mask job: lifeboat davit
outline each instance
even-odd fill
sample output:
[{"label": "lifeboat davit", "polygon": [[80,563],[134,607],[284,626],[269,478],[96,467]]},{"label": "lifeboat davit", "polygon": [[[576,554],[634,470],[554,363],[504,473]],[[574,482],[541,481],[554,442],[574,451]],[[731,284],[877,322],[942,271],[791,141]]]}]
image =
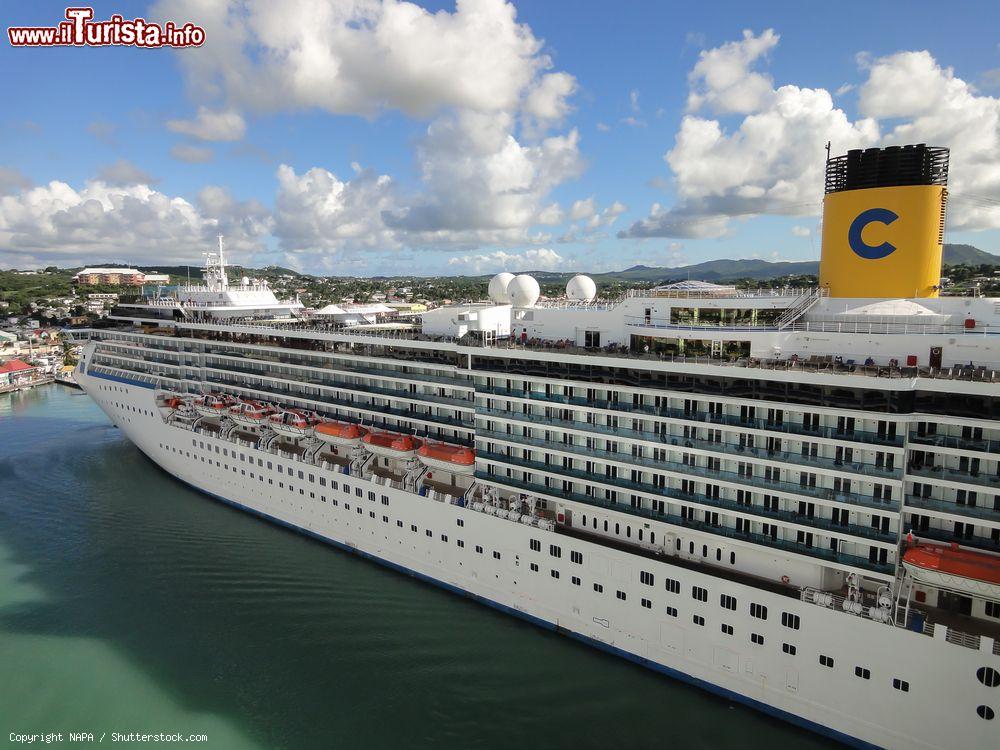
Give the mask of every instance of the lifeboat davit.
[{"label": "lifeboat davit", "polygon": [[194,410],[200,415],[204,417],[222,417],[233,404],[236,400],[229,396],[218,394],[205,394],[194,400],[193,405]]},{"label": "lifeboat davit", "polygon": [[947,545],[918,543],[906,550],[903,557],[903,566],[917,582],[928,584],[934,587],[996,600],[1000,599],[1000,557],[963,548],[956,544]]},{"label": "lifeboat davit", "polygon": [[325,443],[341,446],[353,446],[359,444],[368,432],[365,428],[355,424],[335,421],[324,421],[316,425],[314,433],[316,438]]},{"label": "lifeboat davit", "polygon": [[370,432],[362,438],[366,448],[374,454],[392,458],[413,458],[421,445],[421,441],[411,436],[388,432]]},{"label": "lifeboat davit", "polygon": [[274,413],[274,409],[268,405],[253,401],[242,401],[230,407],[227,414],[230,418],[237,423],[249,427],[255,427],[260,426],[266,423],[270,415]]},{"label": "lifeboat davit", "polygon": [[271,415],[268,421],[269,425],[276,433],[293,438],[307,437],[312,435],[315,427],[320,421],[315,412],[309,412],[298,410],[286,410]]},{"label": "lifeboat davit", "polygon": [[159,398],[159,405],[163,408],[174,410],[176,410],[186,406],[187,402],[183,397],[178,394],[164,393]]},{"label": "lifeboat davit", "polygon": [[475,451],[471,448],[443,443],[425,443],[417,452],[419,460],[427,467],[462,474],[472,474],[475,469]]}]

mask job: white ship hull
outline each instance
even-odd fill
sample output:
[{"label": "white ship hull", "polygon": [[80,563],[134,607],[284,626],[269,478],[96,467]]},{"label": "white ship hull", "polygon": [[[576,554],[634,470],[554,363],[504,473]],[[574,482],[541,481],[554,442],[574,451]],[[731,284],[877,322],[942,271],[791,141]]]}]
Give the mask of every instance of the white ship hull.
[{"label": "white ship hull", "polygon": [[[1000,688],[987,688],[975,679],[977,668],[997,664],[992,639],[983,637],[978,651],[947,642],[945,628],[938,628],[932,637],[854,616],[704,572],[618,550],[305,464],[309,478],[284,485],[291,474],[268,470],[271,463],[292,464],[292,460],[164,423],[150,387],[78,374],[81,385],[144,454],[180,480],[224,502],[302,532],[682,680],[853,745],[893,748],[995,748],[998,725],[976,717],[976,706],[992,703],[1000,711]],[[766,606],[770,614],[766,621],[749,616],[749,604]],[[795,630],[782,626],[782,612],[799,616],[802,626]],[[708,590],[707,602],[692,599],[693,586]],[[736,610],[721,607],[720,596],[736,597]],[[664,588],[665,579],[679,580],[678,594]],[[643,585],[639,572],[651,573],[656,586]],[[894,678],[908,682],[908,692],[892,688]],[[562,547],[562,557],[549,556],[550,544]],[[582,553],[582,564],[572,563],[569,551]],[[763,644],[751,644],[750,633],[762,635]],[[856,675],[856,667],[869,671],[867,680]],[[820,664],[820,655],[832,660],[834,668]],[[529,541],[540,541],[540,552],[530,550]],[[794,646],[796,654],[783,651],[782,642]]]}]

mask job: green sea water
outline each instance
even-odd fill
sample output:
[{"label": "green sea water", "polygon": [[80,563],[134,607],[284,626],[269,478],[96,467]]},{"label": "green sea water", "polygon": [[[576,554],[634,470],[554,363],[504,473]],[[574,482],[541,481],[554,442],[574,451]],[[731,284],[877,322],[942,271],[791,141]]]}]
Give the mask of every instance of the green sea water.
[{"label": "green sea water", "polygon": [[[64,741],[47,747],[108,746],[113,733],[205,734],[205,748],[673,748],[800,750],[829,746],[825,740],[714,696],[217,503],[175,481],[142,456],[84,394],[56,385],[0,396],[0,744],[14,747],[9,733],[64,733]],[[95,743],[70,743],[68,732],[94,733]]]}]

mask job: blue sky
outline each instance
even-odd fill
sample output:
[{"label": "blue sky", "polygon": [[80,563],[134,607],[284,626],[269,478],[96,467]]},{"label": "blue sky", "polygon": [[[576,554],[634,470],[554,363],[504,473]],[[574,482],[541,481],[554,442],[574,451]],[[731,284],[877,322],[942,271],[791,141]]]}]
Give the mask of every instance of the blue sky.
[{"label": "blue sky", "polygon": [[[118,260],[141,263],[196,261],[215,233],[224,232],[238,261],[275,262],[324,273],[482,273],[508,269],[610,270],[635,264],[674,265],[717,258],[816,259],[823,143],[833,139],[835,151],[881,143],[925,140],[953,147],[952,202],[947,239],[1000,253],[1000,6],[990,3],[887,3],[790,3],[515,2],[516,15],[499,0],[354,6],[334,0],[252,5],[242,11],[196,0],[163,0],[158,3],[96,3],[96,20],[118,14],[205,24],[208,39],[202,49],[66,48],[26,49],[0,43],[0,91],[8,105],[0,116],[0,267]],[[2,2],[4,26],[51,25],[63,19],[64,4]]]}]

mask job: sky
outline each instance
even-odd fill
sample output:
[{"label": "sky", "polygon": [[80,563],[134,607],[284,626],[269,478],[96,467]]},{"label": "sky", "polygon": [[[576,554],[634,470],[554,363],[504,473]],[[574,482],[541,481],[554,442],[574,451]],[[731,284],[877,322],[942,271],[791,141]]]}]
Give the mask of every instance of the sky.
[{"label": "sky", "polygon": [[[121,262],[143,265],[197,263],[223,233],[231,261],[254,266],[281,264],[304,272],[337,275],[483,274],[504,270],[609,271],[637,265],[675,266],[722,258],[818,260],[823,167],[828,140],[835,156],[852,148],[923,142],[952,148],[947,240],[1000,253],[1000,4],[960,2],[701,2],[505,0],[412,3],[395,0],[160,0],[151,4],[120,1],[93,5],[95,21],[120,16],[204,27],[205,43],[196,48],[16,47],[0,42],[0,268]],[[55,25],[65,20],[65,3],[0,1],[3,27]]]}]

